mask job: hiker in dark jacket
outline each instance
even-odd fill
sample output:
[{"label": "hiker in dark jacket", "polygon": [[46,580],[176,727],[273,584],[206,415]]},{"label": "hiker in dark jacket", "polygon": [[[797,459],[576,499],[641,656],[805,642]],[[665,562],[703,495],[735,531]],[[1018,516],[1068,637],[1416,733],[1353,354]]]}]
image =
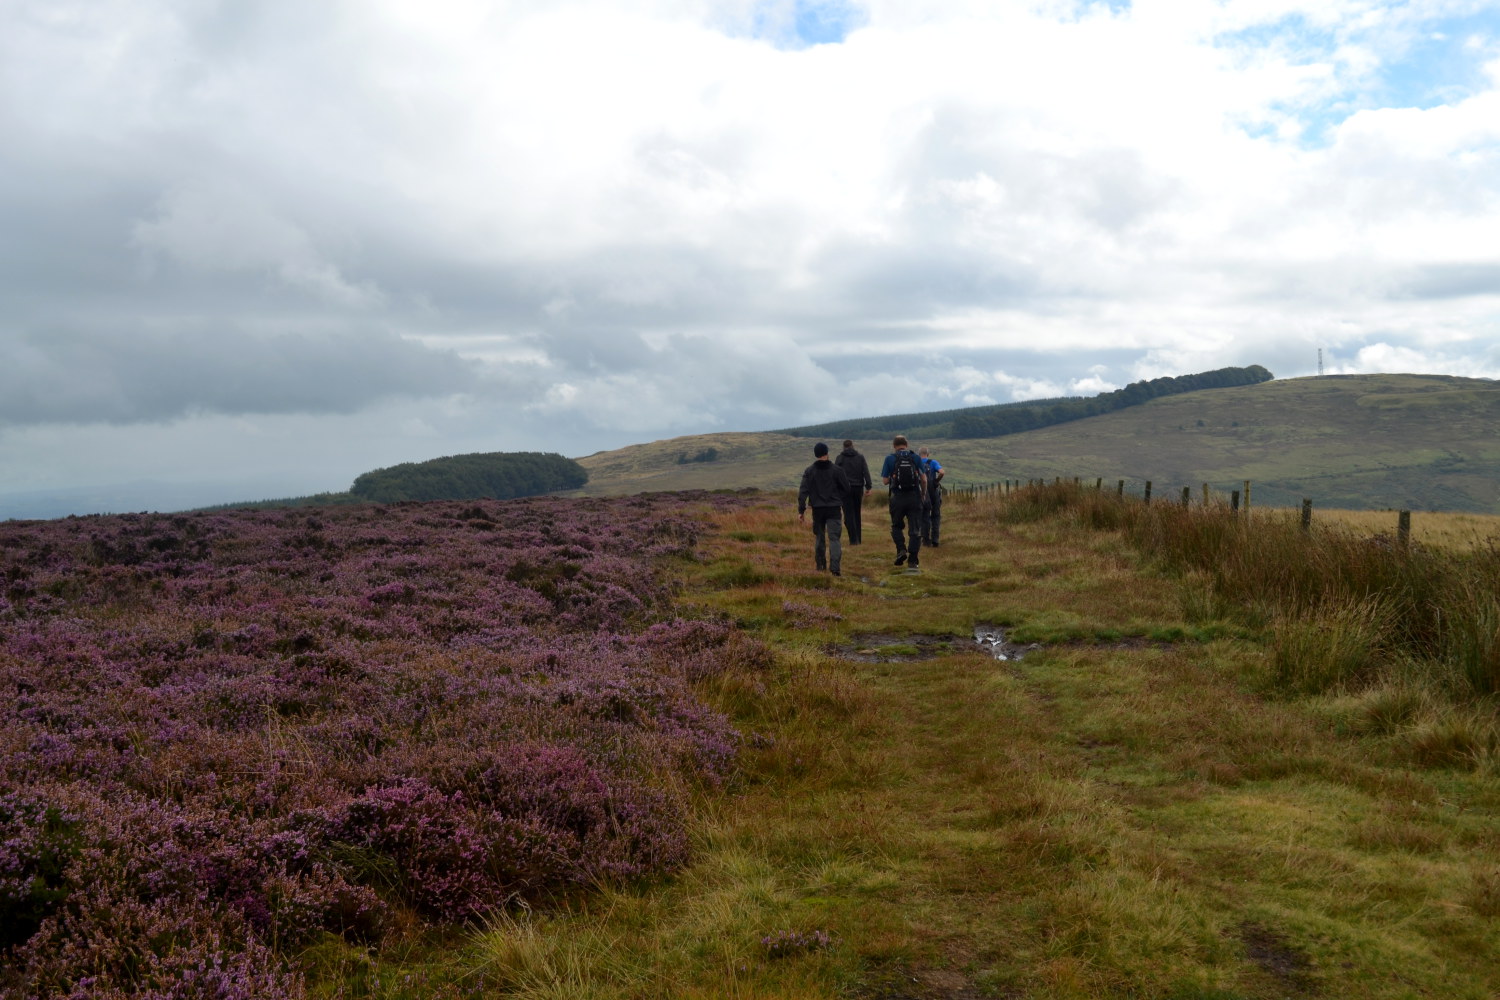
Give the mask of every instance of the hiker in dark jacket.
[{"label": "hiker in dark jacket", "polygon": [[862,541],[862,500],[869,495],[874,487],[867,461],[863,455],[855,449],[852,440],[844,440],[842,451],[833,463],[845,473],[850,485],[850,492],[844,503],[844,525],[851,545],[860,545]]},{"label": "hiker in dark jacket", "polygon": [[[834,576],[841,576],[841,514],[846,498],[853,489],[844,472],[829,460],[827,444],[820,442],[814,446],[815,461],[803,472],[798,499],[799,519],[805,522],[807,507],[812,507],[815,542],[815,565],[818,570],[829,569]],[[825,559],[825,532],[827,536],[826,555]]]}]

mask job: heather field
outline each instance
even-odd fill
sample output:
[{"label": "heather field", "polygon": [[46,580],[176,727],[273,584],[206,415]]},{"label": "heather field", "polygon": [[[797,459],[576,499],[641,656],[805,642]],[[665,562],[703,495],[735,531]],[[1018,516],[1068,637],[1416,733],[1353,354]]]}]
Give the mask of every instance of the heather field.
[{"label": "heather field", "polygon": [[655,496],[99,518],[2,525],[0,895],[5,997],[610,1000],[974,1000],[978,998],[1237,1000],[1320,997],[1492,999],[1500,990],[1500,521],[1420,513],[1408,546],[1388,522],[1319,514],[1306,532],[1293,511],[1153,503],[1057,484],[1000,495],[950,496],[941,548],[924,550],[918,574],[893,566],[880,503],[866,506],[866,545],[846,549],[842,579],[812,572],[811,540],[789,493]]},{"label": "heather field", "polygon": [[375,505],[319,510],[107,516],[0,525],[0,995],[7,997],[301,997],[310,967],[320,988],[347,992],[348,954],[368,955],[446,928],[470,927],[508,907],[554,904],[572,894],[672,874],[690,857],[684,804],[695,789],[720,787],[734,768],[740,738],[728,722],[695,697],[691,686],[727,668],[756,669],[764,654],[725,625],[677,618],[656,567],[663,558],[691,557],[701,510],[734,499],[676,496],[606,502],[546,500]]}]

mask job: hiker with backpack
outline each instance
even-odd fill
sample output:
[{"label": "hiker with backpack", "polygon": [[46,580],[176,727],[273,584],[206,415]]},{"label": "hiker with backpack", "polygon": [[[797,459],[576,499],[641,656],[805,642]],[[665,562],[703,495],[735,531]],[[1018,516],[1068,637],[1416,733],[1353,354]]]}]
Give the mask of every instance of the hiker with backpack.
[{"label": "hiker with backpack", "polygon": [[912,569],[919,568],[919,554],[922,541],[922,520],[926,489],[926,477],[919,456],[909,450],[905,435],[896,435],[893,440],[892,453],[886,457],[881,471],[882,481],[890,487],[889,505],[892,525],[891,534],[896,547],[895,565],[909,564]]},{"label": "hiker with backpack", "polygon": [[926,503],[924,508],[923,529],[922,533],[924,544],[938,548],[941,516],[942,489],[940,482],[945,473],[941,464],[935,459],[931,458],[929,449],[924,446],[918,452],[924,470],[926,490]]},{"label": "hiker with backpack", "polygon": [[813,532],[815,536],[815,566],[820,571],[827,569],[835,576],[841,576],[841,514],[847,497],[853,490],[845,473],[830,460],[828,445],[819,441],[814,447],[815,462],[803,472],[798,498],[799,520],[806,521],[806,508],[811,507],[813,515]]},{"label": "hiker with backpack", "polygon": [[866,458],[855,449],[853,440],[844,440],[842,453],[833,461],[845,473],[850,485],[850,492],[845,501],[844,510],[844,524],[851,546],[862,544],[862,506],[864,498],[872,492],[873,484]]}]

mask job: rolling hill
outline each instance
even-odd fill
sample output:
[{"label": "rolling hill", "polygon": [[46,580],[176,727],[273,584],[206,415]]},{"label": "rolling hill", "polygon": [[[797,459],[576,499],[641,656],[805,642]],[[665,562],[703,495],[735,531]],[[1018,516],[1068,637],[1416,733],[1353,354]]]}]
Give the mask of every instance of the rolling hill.
[{"label": "rolling hill", "polygon": [[[1204,482],[1225,491],[1251,479],[1256,504],[1293,505],[1308,496],[1317,506],[1359,509],[1402,508],[1500,514],[1500,382],[1443,375],[1383,374],[1282,379],[1253,385],[1204,390],[1156,399],[1130,409],[994,439],[923,439],[948,470],[950,486],[1054,476],[1128,480],[1133,489],[1151,479],[1158,496]],[[606,495],[661,490],[795,487],[811,456],[812,439],[777,433],[713,433],[635,445],[578,459],[591,478],[576,495]],[[859,448],[876,461],[889,450],[888,440],[857,440]],[[718,458],[710,462],[690,460],[712,448]]]}]

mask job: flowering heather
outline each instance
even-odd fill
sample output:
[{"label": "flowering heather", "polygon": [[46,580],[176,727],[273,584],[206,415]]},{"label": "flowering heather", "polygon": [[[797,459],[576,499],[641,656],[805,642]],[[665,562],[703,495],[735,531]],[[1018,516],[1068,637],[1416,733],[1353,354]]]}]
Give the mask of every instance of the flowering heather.
[{"label": "flowering heather", "polygon": [[683,789],[721,783],[734,765],[738,735],[692,695],[692,681],[764,661],[761,649],[725,625],[675,619],[650,559],[693,551],[691,504],[735,500],[683,495],[601,501],[526,500],[79,518],[0,524],[0,997],[277,998],[305,993],[286,957],[326,933],[376,945],[397,920],[468,921],[516,899],[671,872],[686,860]]},{"label": "flowering heather", "polygon": [[765,936],[760,941],[769,958],[785,958],[813,952],[827,950],[835,943],[828,931],[820,930],[809,931],[781,930]]}]

